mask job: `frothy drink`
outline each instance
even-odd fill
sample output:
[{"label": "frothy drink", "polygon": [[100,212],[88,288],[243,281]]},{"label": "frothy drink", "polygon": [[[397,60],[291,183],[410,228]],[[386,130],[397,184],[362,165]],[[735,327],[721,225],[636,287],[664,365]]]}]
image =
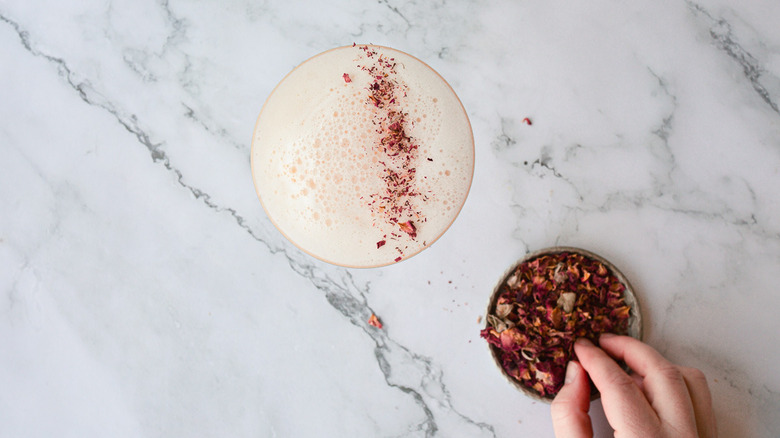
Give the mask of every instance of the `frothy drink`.
[{"label": "frothy drink", "polygon": [[472,180],[474,160],[473,136],[467,115],[451,87],[430,67],[408,54],[384,47],[355,45],[331,50],[307,60],[291,72],[274,90],[263,106],[254,131],[251,159],[255,187],[269,218],[286,237],[304,251],[322,260],[338,265],[356,267],[382,266],[403,260],[431,245],[451,225],[465,201]]}]

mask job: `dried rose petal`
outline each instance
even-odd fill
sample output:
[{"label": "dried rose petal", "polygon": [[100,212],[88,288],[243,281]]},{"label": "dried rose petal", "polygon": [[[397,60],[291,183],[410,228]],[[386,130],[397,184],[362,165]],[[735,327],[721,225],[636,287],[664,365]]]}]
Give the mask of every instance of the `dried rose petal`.
[{"label": "dried rose petal", "polygon": [[416,228],[412,221],[406,221],[408,222],[403,222],[398,224],[401,230],[405,232],[410,235],[411,239],[416,237]]},{"label": "dried rose petal", "polygon": [[500,318],[504,318],[508,316],[511,312],[513,307],[513,304],[509,303],[499,303],[496,307],[496,315]]},{"label": "dried rose petal", "polygon": [[567,313],[571,313],[573,311],[576,298],[576,293],[570,292],[562,293],[558,299],[557,304],[562,307],[563,311]]},{"label": "dried rose petal", "polygon": [[600,333],[626,334],[631,308],[625,302],[625,287],[603,263],[581,254],[569,252],[540,255],[520,264],[507,276],[507,280],[500,287],[494,310],[487,317],[488,326],[480,333],[494,349],[505,372],[546,398],[555,395],[563,384],[566,365],[573,356],[573,344],[576,339],[584,337],[596,342]]},{"label": "dried rose petal", "polygon": [[515,273],[515,275],[510,276],[506,283],[506,285],[512,288],[516,287],[518,281],[518,277]]},{"label": "dried rose petal", "polygon": [[507,329],[515,326],[514,322],[499,318],[495,315],[488,315],[487,317],[490,325],[499,333],[500,333]]},{"label": "dried rose petal", "polygon": [[386,241],[385,240],[381,240],[376,243],[378,249],[385,245],[386,243]]},{"label": "dried rose petal", "polygon": [[368,320],[368,324],[369,324],[379,329],[382,329],[383,327],[382,323],[379,320],[375,314],[372,314]]},{"label": "dried rose petal", "polygon": [[352,81],[350,77],[347,73],[344,73],[343,76],[344,81],[347,83],[353,82]]},{"label": "dried rose petal", "polygon": [[500,339],[502,347],[505,351],[515,351],[519,350],[525,342],[525,336],[517,327],[513,327],[505,330],[500,333]]},{"label": "dried rose petal", "polygon": [[560,284],[569,279],[567,272],[564,271],[565,265],[562,263],[558,263],[556,266],[553,277],[555,283]]}]

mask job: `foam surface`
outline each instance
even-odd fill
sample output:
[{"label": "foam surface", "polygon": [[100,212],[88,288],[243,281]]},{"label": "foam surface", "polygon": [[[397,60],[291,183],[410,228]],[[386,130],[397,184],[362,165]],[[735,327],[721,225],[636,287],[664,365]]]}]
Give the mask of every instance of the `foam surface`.
[{"label": "foam surface", "polygon": [[[414,255],[435,241],[452,223],[466,199],[472,179],[474,158],[473,137],[468,119],[458,98],[446,82],[426,64],[402,52],[378,46],[350,46],[327,51],[308,60],[292,71],[274,90],[264,105],[255,128],[251,158],[255,187],[268,216],[286,237],[309,254],[333,264],[358,267],[381,266]],[[404,131],[416,149],[400,156],[388,156],[381,146],[382,137],[386,135],[387,115],[390,110],[405,113]],[[372,104],[370,87],[380,69],[369,73],[380,53],[385,62],[391,59],[394,67],[385,75],[396,84],[396,95],[391,105],[380,108]],[[388,169],[398,170],[403,167],[411,177],[407,185],[417,195],[402,197],[407,209],[399,214],[388,214]],[[399,222],[413,221],[416,233],[404,232]]]}]

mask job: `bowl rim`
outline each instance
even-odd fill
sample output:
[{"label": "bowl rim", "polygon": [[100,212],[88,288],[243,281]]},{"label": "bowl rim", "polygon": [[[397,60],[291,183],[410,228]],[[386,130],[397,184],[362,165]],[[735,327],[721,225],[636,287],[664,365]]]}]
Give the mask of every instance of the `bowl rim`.
[{"label": "bowl rim", "polygon": [[[629,320],[627,335],[639,340],[643,338],[643,323],[640,303],[635,290],[627,278],[615,265],[605,258],[591,251],[579,247],[567,246],[552,246],[533,251],[528,253],[512,264],[503,274],[490,295],[483,320],[485,321],[484,329],[490,326],[486,317],[494,312],[500,292],[502,286],[519,265],[526,262],[542,256],[569,252],[579,254],[591,258],[604,264],[609,270],[625,287],[624,295],[626,302],[630,307]],[[494,363],[499,370],[501,375],[513,386],[530,398],[548,404],[552,402],[555,396],[542,396],[536,391],[518,381],[506,373],[500,362],[497,352],[497,348],[486,342]],[[601,395],[592,385],[591,401],[598,399]],[[628,367],[623,368],[628,371]]]}]

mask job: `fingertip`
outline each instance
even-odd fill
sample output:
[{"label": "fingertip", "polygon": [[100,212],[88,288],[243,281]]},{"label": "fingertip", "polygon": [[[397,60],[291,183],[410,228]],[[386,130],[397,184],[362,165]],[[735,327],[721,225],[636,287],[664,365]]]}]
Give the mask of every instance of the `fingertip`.
[{"label": "fingertip", "polygon": [[564,400],[572,406],[580,410],[585,410],[586,413],[589,408],[590,398],[590,389],[589,380],[583,367],[579,362],[572,360],[567,364],[564,384],[559,391],[555,398],[559,403]]},{"label": "fingertip", "polygon": [[606,342],[606,343],[625,342],[632,342],[637,340],[629,336],[622,335],[618,335],[613,333],[602,333],[599,337],[599,343]]},{"label": "fingertip", "polygon": [[579,344],[579,345],[591,347],[595,346],[589,339],[585,338],[578,338],[575,342],[575,344]]},{"label": "fingertip", "polygon": [[[574,351],[578,359],[582,362],[584,357],[588,356],[592,356],[596,347],[593,342],[585,338],[580,338],[575,341],[574,346]],[[580,365],[582,366],[586,365],[581,363]]]},{"label": "fingertip", "polygon": [[574,382],[578,375],[582,370],[580,365],[575,361],[571,361],[567,364],[564,384],[568,384]]}]

